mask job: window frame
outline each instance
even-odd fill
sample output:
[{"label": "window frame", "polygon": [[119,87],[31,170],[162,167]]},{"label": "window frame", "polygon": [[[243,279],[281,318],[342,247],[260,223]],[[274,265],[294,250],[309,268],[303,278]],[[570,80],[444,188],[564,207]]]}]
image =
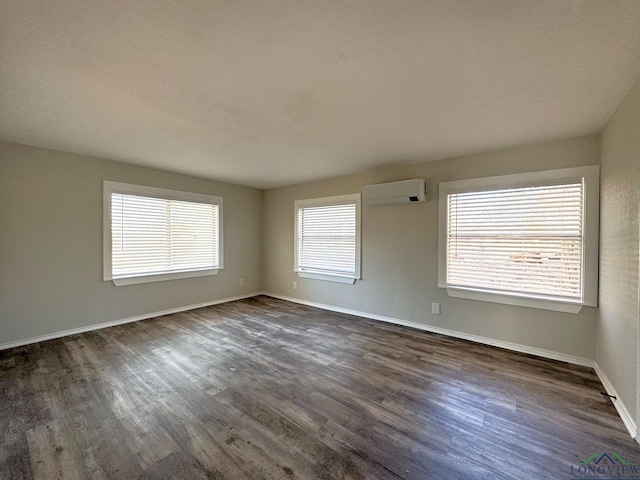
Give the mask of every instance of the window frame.
[{"label": "window frame", "polygon": [[[335,196],[298,200],[294,200],[294,271],[299,277],[348,284],[354,284],[356,280],[361,279],[361,195],[358,193]],[[311,270],[301,270],[299,263],[299,211],[301,208],[345,205],[346,204],[355,204],[355,221],[356,225],[355,240],[355,267],[354,275],[342,275],[335,273],[319,272],[315,272]]]},{"label": "window frame", "polygon": [[[217,275],[219,271],[224,268],[223,221],[223,197],[217,196],[173,190],[119,182],[104,180],[103,185],[103,281],[113,281],[115,286],[120,286],[188,278]],[[112,193],[125,194],[171,200],[218,205],[218,268],[197,269],[174,272],[124,276],[114,278],[112,268],[112,236],[111,199]]]},{"label": "window frame", "polygon": [[[599,198],[599,179],[600,169],[599,165],[549,170],[518,174],[495,176],[439,183],[438,280],[438,287],[446,289],[449,296],[497,303],[573,313],[578,313],[583,306],[597,306],[598,302]],[[540,295],[487,290],[471,287],[451,286],[447,284],[447,245],[448,195],[453,194],[538,186],[557,185],[584,180],[583,209],[582,299],[578,301],[550,298]]]}]

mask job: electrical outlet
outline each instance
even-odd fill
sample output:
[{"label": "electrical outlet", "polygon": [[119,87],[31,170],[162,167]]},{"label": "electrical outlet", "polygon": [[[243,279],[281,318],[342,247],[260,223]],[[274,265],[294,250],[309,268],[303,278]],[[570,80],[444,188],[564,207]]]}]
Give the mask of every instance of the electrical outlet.
[{"label": "electrical outlet", "polygon": [[298,287],[298,283],[297,281],[293,281],[293,289],[297,289]]},{"label": "electrical outlet", "polygon": [[244,278],[240,278],[239,281],[239,286],[244,286]]},{"label": "electrical outlet", "polygon": [[439,315],[441,314],[441,308],[439,303],[432,303],[432,314]]}]

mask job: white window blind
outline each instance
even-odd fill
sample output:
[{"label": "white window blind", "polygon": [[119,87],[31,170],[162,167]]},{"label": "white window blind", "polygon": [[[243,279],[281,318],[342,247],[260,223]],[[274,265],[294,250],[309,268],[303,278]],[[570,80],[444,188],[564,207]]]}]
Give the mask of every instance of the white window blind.
[{"label": "white window blind", "polygon": [[112,280],[117,286],[216,274],[222,267],[222,198],[208,195],[177,191],[115,182],[104,181],[104,280]]},{"label": "white window blind", "polygon": [[295,270],[301,277],[345,283],[353,283],[360,278],[360,194],[331,197],[295,201]]},{"label": "white window blind", "polygon": [[583,296],[584,206],[584,182],[574,182],[565,184],[447,194],[446,280],[447,286],[532,295],[571,301],[582,301]]},{"label": "white window blind", "polygon": [[298,264],[299,269],[323,273],[330,273],[351,276],[355,276],[356,238],[356,204],[346,204],[315,207],[299,208],[298,213],[299,217],[298,228],[298,249],[299,255]]},{"label": "white window blind", "polygon": [[113,278],[194,270],[219,268],[218,244],[218,205],[164,199],[116,193],[112,193],[112,274]]}]

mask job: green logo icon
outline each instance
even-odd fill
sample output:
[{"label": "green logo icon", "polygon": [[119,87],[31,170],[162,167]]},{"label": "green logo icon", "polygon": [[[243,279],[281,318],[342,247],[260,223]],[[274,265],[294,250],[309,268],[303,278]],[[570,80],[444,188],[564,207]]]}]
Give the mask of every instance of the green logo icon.
[{"label": "green logo icon", "polygon": [[603,462],[607,462],[611,464],[619,464],[627,466],[634,466],[634,463],[628,462],[615,452],[610,455],[606,453],[600,455],[596,452],[589,457],[586,461],[579,463],[582,465],[586,465],[590,463],[599,464]]}]

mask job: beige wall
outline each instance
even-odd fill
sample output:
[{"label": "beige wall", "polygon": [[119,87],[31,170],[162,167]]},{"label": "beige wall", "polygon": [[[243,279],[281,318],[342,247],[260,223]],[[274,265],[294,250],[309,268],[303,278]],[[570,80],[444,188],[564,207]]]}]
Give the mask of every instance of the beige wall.
[{"label": "beige wall", "polygon": [[[261,250],[262,192],[258,190],[87,157],[0,142],[0,345],[51,333],[259,291],[261,287]],[[224,196],[224,244],[225,268],[216,276],[211,276],[118,287],[102,280],[102,180],[110,180],[215,195]],[[244,278],[245,286],[239,287],[239,278]]]},{"label": "beige wall", "polygon": [[[379,170],[369,173],[261,192],[257,190],[140,167],[13,144],[0,143],[0,337],[0,345],[37,336],[264,290],[281,295],[381,315],[590,359],[595,357],[595,308],[585,308],[577,315],[451,298],[437,286],[437,183],[443,181],[599,163],[599,137],[593,136],[417,165]],[[102,280],[102,183],[104,179],[223,196],[225,200],[225,269],[215,276],[119,287]],[[371,208],[363,205],[362,280],[352,286],[297,278],[293,271],[293,200],[359,192],[364,185],[416,177],[428,179],[429,193],[426,204]],[[431,302],[442,303],[442,316],[431,315]],[[292,290],[292,281],[298,281],[299,290]],[[245,287],[237,285],[240,278],[245,278]]]},{"label": "beige wall", "polygon": [[640,241],[639,237],[640,193],[640,81],[630,92],[614,114],[602,135],[601,180],[600,297],[600,305],[596,326],[597,362],[612,383],[625,406],[634,420],[638,413],[637,407],[639,308],[638,287]]},{"label": "beige wall", "polygon": [[[569,314],[448,297],[446,291],[437,287],[438,245],[438,211],[437,190],[438,182],[470,178],[595,164],[599,164],[599,136],[592,136],[570,140],[543,144],[431,163],[380,170],[370,173],[269,190],[264,193],[263,242],[264,280],[265,290],[279,295],[400,319],[584,358],[593,360],[595,353],[595,308],[586,307],[578,314]],[[424,204],[377,207],[362,206],[362,280],[353,285],[348,285],[298,278],[293,269],[293,200],[361,192],[364,185],[410,178],[427,178],[429,191],[428,201]],[[438,316],[431,314],[431,302],[442,303],[442,314]],[[294,290],[291,283],[296,280],[300,288]]]}]

